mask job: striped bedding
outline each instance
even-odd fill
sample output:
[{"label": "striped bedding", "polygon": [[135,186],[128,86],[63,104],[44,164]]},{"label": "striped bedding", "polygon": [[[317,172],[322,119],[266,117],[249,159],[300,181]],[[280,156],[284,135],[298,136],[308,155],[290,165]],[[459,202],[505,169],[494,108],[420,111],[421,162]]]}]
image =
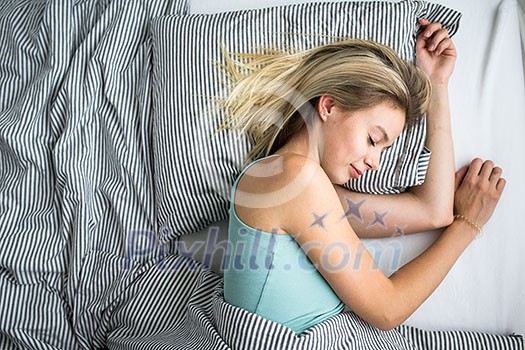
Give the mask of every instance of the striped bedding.
[{"label": "striped bedding", "polygon": [[382,332],[367,325],[351,312],[346,312],[296,337],[290,330],[227,304],[223,301],[221,277],[191,259],[177,255],[175,243],[160,244],[157,238],[150,143],[151,133],[150,20],[155,16],[187,12],[187,1],[151,0],[95,0],[45,1],[1,0],[0,10],[0,349],[328,349],[487,349],[518,349],[524,346],[520,336],[498,336],[461,332],[429,332],[403,326],[391,332]]},{"label": "striped bedding", "polygon": [[[279,6],[206,15],[163,16],[152,21],[154,102],[154,114],[152,146],[154,165],[154,181],[159,226],[166,229],[161,231],[161,239],[165,242],[199,230],[227,217],[231,188],[235,179],[243,167],[250,146],[246,136],[235,132],[215,133],[225,116],[214,100],[225,97],[227,77],[219,65],[224,64],[224,50],[244,53],[257,51],[261,48],[285,48],[307,49],[350,37],[374,40],[392,47],[403,59],[413,60],[415,56],[415,34],[419,28],[417,18],[422,17],[441,22],[453,36],[459,27],[460,13],[440,5],[416,0],[407,0],[396,2],[319,2]],[[357,179],[350,180],[345,186],[355,191],[380,194],[398,193],[423,182],[431,152],[424,147],[425,123],[424,119],[403,131],[390,148],[382,153],[379,170],[365,173]],[[280,96],[288,100],[293,96]]]}]

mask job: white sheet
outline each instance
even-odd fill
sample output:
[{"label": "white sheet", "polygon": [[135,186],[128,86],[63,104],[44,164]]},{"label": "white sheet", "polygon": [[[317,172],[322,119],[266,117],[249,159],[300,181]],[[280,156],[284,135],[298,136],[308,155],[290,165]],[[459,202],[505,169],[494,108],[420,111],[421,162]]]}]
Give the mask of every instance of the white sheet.
[{"label": "white sheet", "polygon": [[522,135],[525,131],[525,92],[516,1],[463,1],[442,1],[447,5],[454,7],[463,13],[461,27],[455,39],[459,54],[456,70],[451,85],[451,106],[453,113],[453,125],[457,165],[465,164],[474,156],[492,159],[503,168],[508,184],[499,206],[485,229],[485,236],[469,248],[434,295],[415,313],[408,323],[431,329],[448,328],[472,329],[482,331],[504,333],[515,331],[523,334],[525,330],[525,272],[522,268],[524,264],[525,230],[519,218],[523,213],[525,162],[525,143]]},{"label": "white sheet", "polygon": [[[457,167],[461,166],[474,157],[490,158],[503,168],[508,184],[499,206],[485,229],[485,236],[471,245],[436,291],[406,323],[429,330],[472,330],[504,334],[515,333],[525,334],[525,269],[525,227],[519,215],[523,216],[522,202],[525,197],[525,139],[525,87],[518,15],[518,0],[443,0],[439,2],[461,11],[463,16],[459,32],[454,38],[458,51],[457,65],[450,86],[453,131],[455,143]],[[368,242],[371,248],[381,246],[385,249],[380,264],[385,271],[390,272],[392,261],[404,263],[414,257],[432,242],[438,232]],[[191,5],[191,13],[208,13],[295,3],[310,2],[306,0],[287,1],[269,0],[194,0]]]}]

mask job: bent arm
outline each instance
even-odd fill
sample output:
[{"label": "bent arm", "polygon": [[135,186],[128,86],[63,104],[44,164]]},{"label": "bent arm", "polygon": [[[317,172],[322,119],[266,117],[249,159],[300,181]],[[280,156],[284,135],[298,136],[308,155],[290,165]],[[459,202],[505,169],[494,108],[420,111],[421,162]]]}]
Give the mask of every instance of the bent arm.
[{"label": "bent arm", "polygon": [[427,113],[427,133],[426,146],[433,152],[431,158],[424,183],[422,185],[413,187],[408,190],[409,193],[416,197],[418,201],[424,203],[424,207],[427,217],[437,216],[440,222],[445,226],[451,223],[453,216],[454,182],[455,166],[449,107],[448,88],[447,83],[434,84],[432,86],[432,96]]},{"label": "bent arm", "polygon": [[438,23],[431,23],[423,19],[419,21],[425,30],[416,39],[417,66],[427,74],[432,84],[432,96],[427,110],[426,145],[432,152],[425,180],[422,185],[413,187],[403,194],[397,195],[382,196],[353,193],[337,185],[336,190],[344,207],[360,205],[363,215],[349,215],[348,220],[360,237],[384,237],[399,233],[403,234],[424,231],[448,225],[452,221],[453,213],[454,179],[455,168],[453,144],[452,140],[448,92],[448,82],[454,67],[456,56],[455,46],[449,37],[447,31]]},{"label": "bent arm", "polygon": [[[327,176],[319,170],[319,175],[312,179],[312,185],[280,210],[285,216],[283,229],[291,234],[301,246],[309,258],[342,301],[367,322],[381,329],[388,330],[400,325],[429,297],[443,280],[462,253],[478,234],[476,228],[462,220],[452,222],[432,245],[419,256],[405,265],[392,275],[388,277],[379,269],[364,245],[357,236],[347,220],[344,220],[345,213]],[[486,161],[482,167],[479,160],[474,160],[466,176],[456,193],[456,205],[460,212],[482,226],[490,216],[503,190],[505,180],[500,180],[501,170]],[[323,214],[323,219],[320,223],[316,218],[316,214]]]},{"label": "bent arm", "polygon": [[340,186],[335,185],[338,196],[347,214],[347,219],[360,238],[375,238],[391,236],[395,234],[406,234],[424,231],[446,226],[453,220],[454,172],[454,154],[451,127],[447,83],[443,84],[433,84],[433,93],[427,113],[427,128],[426,145],[432,153],[424,184],[412,187],[406,193],[389,195],[375,195],[352,192]]}]

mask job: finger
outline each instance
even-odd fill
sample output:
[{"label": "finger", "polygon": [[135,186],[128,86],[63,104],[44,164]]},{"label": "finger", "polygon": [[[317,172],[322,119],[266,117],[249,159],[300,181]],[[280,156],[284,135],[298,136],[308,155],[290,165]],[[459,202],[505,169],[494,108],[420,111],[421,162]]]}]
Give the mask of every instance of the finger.
[{"label": "finger", "polygon": [[416,53],[420,53],[423,51],[421,50],[428,51],[424,48],[426,48],[426,39],[421,36],[423,35],[419,35],[416,39]]},{"label": "finger", "polygon": [[506,183],[506,180],[504,178],[500,178],[497,183],[496,185],[496,189],[500,195],[503,191],[505,187]]},{"label": "finger", "polygon": [[494,167],[494,163],[490,160],[486,160],[483,164],[480,171],[480,175],[483,179],[487,179],[488,180],[490,178],[492,171]]},{"label": "finger", "polygon": [[470,164],[468,168],[467,175],[466,173],[465,178],[469,178],[471,177],[478,176],[480,172],[483,162],[480,158],[475,158]]},{"label": "finger", "polygon": [[426,48],[427,42],[427,38],[423,37],[423,35],[421,34],[416,37],[416,51],[419,51]]},{"label": "finger", "polygon": [[463,181],[464,178],[468,170],[468,166],[463,166],[456,172],[455,177],[455,189],[457,190]]},{"label": "finger", "polygon": [[426,19],[419,19],[419,21],[418,21],[421,27],[420,30],[421,30],[419,34],[416,37],[416,48],[424,48],[426,44],[425,44],[428,37],[424,36],[424,33],[427,25],[431,23]]},{"label": "finger", "polygon": [[496,166],[496,167],[493,168],[491,173],[489,179],[490,182],[495,185],[501,177],[502,173],[503,172],[501,168]]},{"label": "finger", "polygon": [[434,51],[434,54],[438,56],[444,53],[447,54],[451,54],[455,51],[455,47],[452,40],[450,38],[446,38],[440,43]]},{"label": "finger", "polygon": [[421,33],[422,35],[422,33],[428,24],[429,25],[431,23],[430,21],[424,18],[422,18],[418,20],[418,22],[421,28],[420,27]]},{"label": "finger", "polygon": [[433,34],[442,28],[442,27],[441,23],[437,22],[433,22],[435,23],[430,23],[422,27],[424,27],[422,34],[423,37],[428,38],[432,37]]},{"label": "finger", "polygon": [[427,42],[427,46],[430,52],[436,49],[444,40],[449,39],[448,31],[445,29],[441,29],[437,31],[433,34],[433,35]]}]

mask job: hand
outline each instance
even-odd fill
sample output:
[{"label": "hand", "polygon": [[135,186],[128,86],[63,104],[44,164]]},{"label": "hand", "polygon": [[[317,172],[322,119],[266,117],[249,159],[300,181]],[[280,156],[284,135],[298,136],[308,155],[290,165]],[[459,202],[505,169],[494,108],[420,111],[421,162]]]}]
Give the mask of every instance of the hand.
[{"label": "hand", "polygon": [[456,58],[456,49],[454,43],[450,38],[446,29],[442,28],[441,23],[431,23],[425,19],[420,19],[418,23],[422,26],[422,31],[416,39],[416,65],[421,69],[429,76],[431,83],[436,84],[447,84],[453,71]]},{"label": "hand", "polygon": [[479,225],[482,226],[489,220],[497,204],[504,189],[506,182],[502,177],[502,169],[495,166],[493,162],[489,160],[483,162],[481,159],[477,158],[472,161],[470,165],[462,168],[456,173],[456,188],[454,202],[454,212],[470,219]]}]

